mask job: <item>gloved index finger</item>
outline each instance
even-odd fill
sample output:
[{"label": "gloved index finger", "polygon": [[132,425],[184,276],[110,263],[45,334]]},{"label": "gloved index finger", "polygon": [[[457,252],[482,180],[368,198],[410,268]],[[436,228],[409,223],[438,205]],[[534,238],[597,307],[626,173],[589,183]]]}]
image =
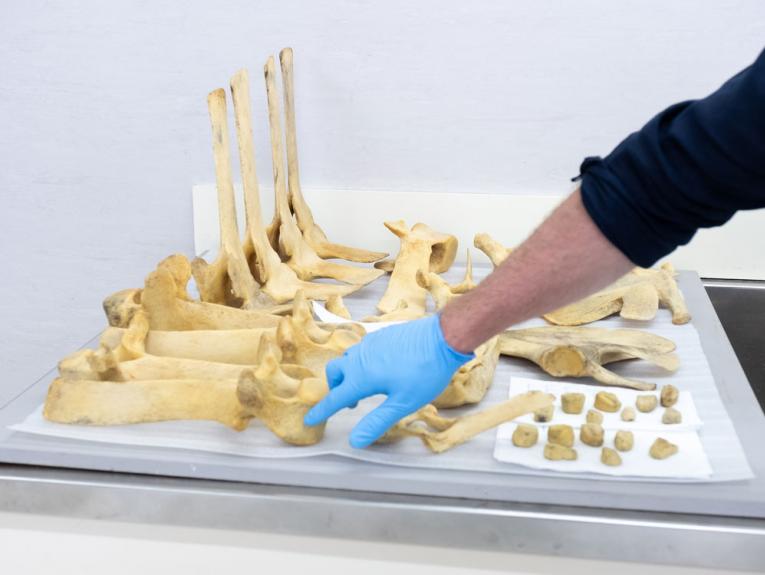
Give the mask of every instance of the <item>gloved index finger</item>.
[{"label": "gloved index finger", "polygon": [[363,395],[357,388],[346,381],[331,390],[327,396],[310,410],[304,418],[304,423],[309,426],[317,425],[323,422],[342,409],[354,406],[361,399],[363,399]]},{"label": "gloved index finger", "polygon": [[325,370],[328,386],[330,390],[331,390],[341,384],[344,378],[344,370],[345,358],[341,357],[332,360],[327,363]]}]

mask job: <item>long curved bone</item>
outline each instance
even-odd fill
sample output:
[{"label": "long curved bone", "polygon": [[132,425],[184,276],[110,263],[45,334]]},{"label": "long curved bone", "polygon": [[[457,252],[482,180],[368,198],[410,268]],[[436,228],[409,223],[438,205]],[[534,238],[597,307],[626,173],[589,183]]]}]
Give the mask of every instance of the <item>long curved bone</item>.
[{"label": "long curved bone", "polygon": [[671,311],[673,324],[685,324],[691,319],[683,297],[675,280],[676,272],[671,264],[666,263],[657,269],[635,268],[612,285],[580,301],[542,316],[549,322],[558,325],[571,326],[589,323],[617,313],[626,319],[639,320],[649,320],[654,318],[659,307],[666,307]]},{"label": "long curved bone", "polygon": [[308,427],[303,424],[303,417],[327,392],[326,382],[316,377],[302,365],[280,365],[274,355],[268,354],[255,369],[243,369],[237,378],[139,380],[122,382],[65,379],[60,377],[50,385],[44,408],[44,417],[53,422],[87,425],[117,425],[176,420],[208,420],[217,421],[238,431],[245,429],[252,418],[260,420],[276,435],[286,442],[295,445],[309,445],[317,442],[323,437],[324,425]]},{"label": "long curved bone", "polygon": [[[441,273],[448,270],[455,258],[457,246],[457,240],[454,236],[437,232],[421,222],[416,224],[410,230],[403,220],[392,222],[385,222],[385,226],[400,239],[401,244],[387,288],[376,308],[384,315],[377,316],[377,320],[412,319],[425,315],[427,290],[417,284],[417,272],[421,270]],[[390,317],[393,312],[398,312],[398,316]]]},{"label": "long curved bone", "polygon": [[274,58],[270,56],[264,68],[266,85],[275,194],[275,216],[267,232],[270,242],[300,279],[307,280],[315,278],[331,278],[355,285],[364,285],[379,277],[384,273],[373,268],[366,268],[343,265],[321,259],[304,238],[290,210],[290,202],[284,179],[284,155],[278,97],[275,79]]},{"label": "long curved bone", "polygon": [[291,301],[298,290],[303,290],[307,297],[312,299],[325,300],[334,295],[345,295],[359,289],[362,285],[358,286],[307,282],[299,279],[295,271],[283,262],[269,242],[263,222],[260,201],[260,195],[256,171],[252,132],[252,120],[248,74],[246,70],[241,70],[231,78],[230,84],[234,108],[247,223],[243,248],[251,271],[261,285],[261,290],[278,303]]},{"label": "long curved bone", "polygon": [[657,385],[620,376],[606,369],[603,365],[622,360],[640,358],[651,362],[668,371],[675,371],[679,365],[678,356],[673,353],[676,346],[671,340],[653,334],[636,330],[546,326],[542,327],[507,331],[500,335],[500,352],[505,355],[527,359],[537,364],[547,373],[556,377],[583,377],[588,376],[605,385],[623,387],[639,390],[653,390]]},{"label": "long curved bone", "polygon": [[498,266],[509,256],[513,249],[506,247],[495,240],[488,233],[479,233],[474,236],[474,246],[483,252],[491,261],[495,268]]},{"label": "long curved bone", "polygon": [[523,415],[551,405],[555,397],[551,395],[536,391],[514,396],[506,401],[481,411],[455,418],[445,418],[440,416],[434,406],[428,404],[413,414],[402,419],[377,442],[380,443],[390,443],[408,436],[419,437],[425,446],[435,453],[440,453],[455,447],[492,428]]},{"label": "long curved bone", "polygon": [[330,242],[324,232],[315,222],[310,208],[304,199],[300,183],[298,156],[296,138],[296,129],[293,70],[293,52],[291,48],[284,48],[279,55],[282,74],[285,116],[286,141],[288,173],[289,201],[300,229],[307,244],[312,247],[320,258],[327,259],[336,258],[354,262],[369,263],[385,258],[388,254],[383,252],[376,252],[342,245]]},{"label": "long curved bone", "polygon": [[231,170],[225,90],[217,89],[208,95],[208,105],[212,128],[221,240],[219,253],[215,261],[208,265],[202,258],[196,258],[192,263],[192,270],[202,301],[222,304],[250,309],[270,306],[274,304],[273,299],[261,291],[250,271],[241,245],[237,224],[233,182]]}]

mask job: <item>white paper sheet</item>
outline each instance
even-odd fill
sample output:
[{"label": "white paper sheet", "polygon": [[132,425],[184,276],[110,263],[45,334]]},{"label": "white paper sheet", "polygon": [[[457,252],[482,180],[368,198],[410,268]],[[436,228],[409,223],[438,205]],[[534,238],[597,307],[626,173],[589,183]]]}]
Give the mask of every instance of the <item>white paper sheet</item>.
[{"label": "white paper sheet", "polygon": [[[499,426],[494,456],[499,461],[527,466],[532,468],[568,472],[587,472],[617,476],[668,478],[706,478],[712,475],[712,470],[697,432],[702,424],[696,412],[691,391],[680,392],[677,407],[688,420],[684,427],[679,424],[668,425],[661,423],[661,408],[647,414],[638,412],[634,422],[621,422],[618,413],[604,413],[604,446],[613,448],[613,438],[618,429],[633,431],[635,444],[631,452],[621,453],[622,465],[615,467],[609,467],[600,462],[601,449],[583,444],[578,438],[578,430],[585,421],[586,410],[591,407],[599,388],[565,381],[550,381],[513,377],[510,386],[510,396],[528,391],[544,391],[556,395],[554,416],[550,422],[534,422],[532,415],[524,416],[513,422]],[[546,440],[547,427],[556,424],[568,424],[574,428],[576,437],[574,446],[579,457],[574,461],[551,461],[544,458],[543,451]],[[513,445],[511,440],[513,432],[519,423],[532,423],[539,428],[539,439],[536,445],[530,448],[520,448]],[[586,395],[585,408],[580,415],[562,413],[560,409],[560,395],[566,392],[578,392]],[[659,461],[650,457],[648,453],[651,445],[657,437],[662,437],[679,446],[679,453],[665,460]],[[608,390],[616,395],[624,405],[634,405],[634,398],[643,392],[613,388]]]},{"label": "white paper sheet", "polygon": [[[593,408],[595,396],[599,391],[607,391],[616,395],[624,407],[629,406],[635,408],[635,401],[638,395],[655,395],[658,401],[660,389],[653,392],[642,392],[619,388],[610,388],[606,389],[590,385],[559,381],[538,380],[513,376],[511,387],[514,393],[537,390],[553,394],[556,398],[553,421],[546,423],[534,422],[532,413],[516,420],[521,423],[533,423],[539,426],[547,426],[553,424],[566,424],[577,427],[581,424],[588,409]],[[604,429],[685,431],[699,429],[703,424],[699,417],[690,391],[682,391],[675,406],[682,416],[682,423],[667,425],[661,422],[664,409],[657,403],[656,409],[649,413],[642,413],[635,409],[636,417],[632,422],[621,421],[620,412],[612,413],[602,412]],[[561,406],[561,395],[568,392],[577,392],[585,395],[585,405],[581,415],[563,413]]]},{"label": "white paper sheet", "polygon": [[317,301],[313,301],[313,310],[319,321],[330,324],[350,323],[349,322],[355,323],[364,327],[367,333],[371,333],[389,326],[398,324],[405,323],[401,321],[381,322],[365,322],[347,319],[337,315],[327,310],[323,303]]}]

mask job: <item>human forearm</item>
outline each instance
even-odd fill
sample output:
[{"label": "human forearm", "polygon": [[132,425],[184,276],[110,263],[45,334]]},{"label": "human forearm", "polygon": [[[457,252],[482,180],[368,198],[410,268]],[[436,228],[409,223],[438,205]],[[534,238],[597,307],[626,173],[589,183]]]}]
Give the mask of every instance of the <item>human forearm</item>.
[{"label": "human forearm", "polygon": [[469,352],[494,335],[514,324],[558,308],[578,300],[618,279],[634,266],[598,229],[583,206],[578,189],[566,199],[518,249],[475,289],[454,301],[443,310],[441,317],[441,325],[447,342],[458,351]]}]

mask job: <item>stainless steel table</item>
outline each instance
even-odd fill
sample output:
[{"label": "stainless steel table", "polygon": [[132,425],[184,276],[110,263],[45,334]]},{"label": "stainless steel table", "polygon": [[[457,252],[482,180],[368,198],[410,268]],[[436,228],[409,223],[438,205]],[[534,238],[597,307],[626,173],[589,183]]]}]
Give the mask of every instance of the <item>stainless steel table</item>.
[{"label": "stainless steel table", "polygon": [[[539,477],[473,477],[465,473],[449,486],[439,479],[443,472],[433,471],[432,481],[406,482],[406,471],[357,461],[332,462],[332,474],[325,472],[320,459],[291,460],[289,481],[275,462],[260,461],[255,465],[246,465],[189,452],[152,458],[138,449],[115,449],[114,456],[106,459],[88,451],[84,442],[64,442],[44,453],[24,450],[24,440],[0,447],[0,489],[0,510],[88,518],[103,518],[174,525],[216,527],[447,546],[617,560],[727,568],[762,569],[765,564],[765,453],[761,446],[765,421],[734,354],[699,282],[683,287],[704,343],[715,341],[714,353],[707,352],[724,402],[731,413],[757,479],[733,484],[691,485],[614,483]],[[65,468],[74,465],[95,470]]]}]

